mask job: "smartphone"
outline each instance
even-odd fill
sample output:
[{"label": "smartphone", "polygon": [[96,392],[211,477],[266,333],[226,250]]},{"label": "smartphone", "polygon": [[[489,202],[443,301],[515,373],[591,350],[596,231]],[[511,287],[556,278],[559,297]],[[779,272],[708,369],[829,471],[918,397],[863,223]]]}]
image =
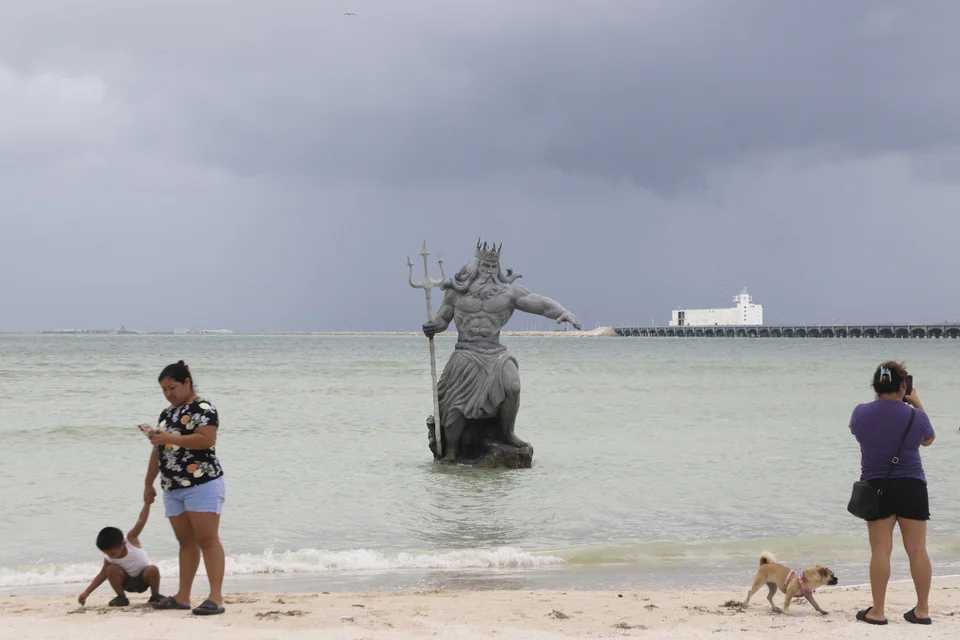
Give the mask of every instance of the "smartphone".
[{"label": "smartphone", "polygon": [[905,378],[905,383],[906,387],[905,396],[909,396],[912,394],[913,386],[913,376],[908,374]]},{"label": "smartphone", "polygon": [[149,437],[150,434],[152,430],[152,428],[147,425],[141,424],[137,426],[145,436]]}]

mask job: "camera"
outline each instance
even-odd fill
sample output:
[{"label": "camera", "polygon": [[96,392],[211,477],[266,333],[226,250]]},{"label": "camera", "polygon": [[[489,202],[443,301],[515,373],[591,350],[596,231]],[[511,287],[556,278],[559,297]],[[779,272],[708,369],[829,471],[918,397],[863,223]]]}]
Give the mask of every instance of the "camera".
[{"label": "camera", "polygon": [[906,389],[904,398],[912,394],[913,386],[913,375],[905,375],[905,381]]}]

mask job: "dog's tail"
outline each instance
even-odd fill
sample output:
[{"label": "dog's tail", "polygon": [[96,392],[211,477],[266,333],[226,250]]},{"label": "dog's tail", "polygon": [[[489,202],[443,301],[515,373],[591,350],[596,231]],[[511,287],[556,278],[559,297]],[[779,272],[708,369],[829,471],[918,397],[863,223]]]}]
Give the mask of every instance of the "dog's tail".
[{"label": "dog's tail", "polygon": [[775,557],[772,553],[768,552],[763,552],[760,557],[759,561],[759,565],[761,566],[768,563],[776,563],[777,561]]}]

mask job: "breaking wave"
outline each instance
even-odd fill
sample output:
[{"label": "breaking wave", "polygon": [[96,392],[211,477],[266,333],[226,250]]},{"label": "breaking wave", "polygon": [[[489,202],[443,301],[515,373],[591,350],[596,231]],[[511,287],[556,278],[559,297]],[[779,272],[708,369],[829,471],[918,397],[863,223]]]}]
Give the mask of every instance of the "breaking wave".
[{"label": "breaking wave", "polygon": [[[242,554],[226,557],[226,574],[231,575],[299,573],[314,573],[335,571],[354,572],[368,571],[381,572],[412,570],[445,570],[529,568],[565,563],[561,557],[539,554],[508,547],[493,549],[474,549],[428,552],[383,552],[365,549],[334,551],[307,549],[277,553],[269,549],[261,554]],[[34,565],[15,569],[0,568],[0,588],[87,582],[99,571],[102,563],[87,563]],[[155,561],[164,577],[178,575],[178,562],[176,557]],[[198,574],[203,575],[205,570],[201,564]]]}]

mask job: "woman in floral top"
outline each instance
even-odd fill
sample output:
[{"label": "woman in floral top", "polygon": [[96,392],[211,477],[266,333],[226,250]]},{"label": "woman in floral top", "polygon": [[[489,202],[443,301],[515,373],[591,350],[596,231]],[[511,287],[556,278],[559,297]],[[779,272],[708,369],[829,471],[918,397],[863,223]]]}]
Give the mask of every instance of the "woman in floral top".
[{"label": "woman in floral top", "polygon": [[198,615],[223,614],[222,593],[225,559],[218,532],[220,516],[225,497],[224,474],[215,452],[219,419],[217,410],[212,404],[197,395],[189,368],[182,360],[165,367],[157,379],[170,406],[161,412],[156,429],[150,429],[148,436],[153,447],[146,476],[145,501],[152,502],[156,495],[154,483],[159,474],[164,494],[165,514],[169,519],[179,544],[180,584],[178,594],[163,599],[153,606],[162,609],[189,609],[192,585],[202,555],[210,585],[210,597],[192,611]]}]

